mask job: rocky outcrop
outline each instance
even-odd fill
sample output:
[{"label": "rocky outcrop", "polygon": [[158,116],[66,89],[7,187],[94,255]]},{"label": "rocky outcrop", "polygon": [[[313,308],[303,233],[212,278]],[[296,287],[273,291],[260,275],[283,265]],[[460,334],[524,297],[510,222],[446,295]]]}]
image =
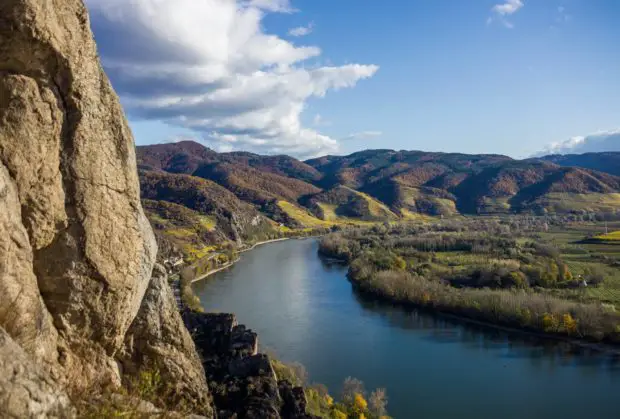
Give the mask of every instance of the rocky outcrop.
[{"label": "rocky outcrop", "polygon": [[168,285],[166,271],[161,265],[155,265],[151,282],[143,300],[142,305],[125,338],[125,356],[122,360],[123,371],[130,376],[138,376],[141,371],[157,371],[166,378],[167,390],[172,397],[178,398],[173,402],[182,402],[186,406],[193,406],[193,411],[200,411],[208,415],[212,414],[209,393],[205,391],[206,385],[206,378],[192,338],[183,324],[173,296],[171,287]]},{"label": "rocky outcrop", "polygon": [[303,388],[299,387],[294,388],[286,381],[279,382],[268,355],[258,353],[258,338],[256,333],[242,325],[238,325],[234,314],[197,313],[186,310],[182,315],[193,336],[203,362],[219,418],[231,418],[240,417],[249,418],[300,419],[313,418],[306,411],[306,400]]},{"label": "rocky outcrop", "polygon": [[38,365],[50,371],[52,379],[82,389],[105,384],[120,385],[123,375],[141,369],[140,361],[151,362],[161,368],[162,378],[201,400],[208,398],[208,390],[196,353],[179,316],[175,314],[173,298],[159,272],[150,280],[157,250],[153,233],[141,209],[134,143],[118,99],[100,65],[83,0],[2,0],[0,4],[0,255],[0,324]]},{"label": "rocky outcrop", "polygon": [[0,327],[0,416],[7,419],[36,418],[64,418],[73,416],[67,395],[57,388],[54,381],[37,366],[16,342]]},{"label": "rocky outcrop", "polygon": [[[237,324],[235,316],[183,313],[200,349],[202,360],[177,308],[164,268],[155,264],[157,245],[141,206],[134,143],[118,100],[99,62],[83,0],[1,0],[0,9],[0,296],[0,417],[71,417],[86,404],[98,418],[97,402],[123,406],[129,400],[138,413],[157,414],[179,407],[214,418],[214,403],[219,417],[272,418],[306,418],[303,390],[279,383],[268,356],[258,354],[257,334]],[[122,384],[131,389],[143,376],[158,377],[149,383],[157,406],[145,402],[140,392],[121,395],[117,390]],[[68,393],[76,403],[70,407]],[[250,224],[260,224],[255,216]],[[209,392],[208,381],[216,390]]]},{"label": "rocky outcrop", "polygon": [[0,318],[0,326],[4,327],[17,343],[36,359],[54,368],[56,361],[57,333],[52,324],[52,319],[46,308],[40,295],[37,283],[37,279],[33,271],[33,254],[28,235],[26,230],[22,224],[22,214],[17,189],[5,167],[0,164],[0,256]]}]

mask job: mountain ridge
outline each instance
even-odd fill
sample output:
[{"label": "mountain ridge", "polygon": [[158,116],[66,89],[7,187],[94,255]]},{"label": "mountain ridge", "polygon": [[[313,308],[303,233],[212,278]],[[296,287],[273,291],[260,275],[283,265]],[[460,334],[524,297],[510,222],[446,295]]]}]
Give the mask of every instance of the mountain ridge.
[{"label": "mountain ridge", "polygon": [[178,173],[210,180],[232,192],[239,200],[251,205],[266,218],[293,228],[321,226],[372,221],[391,221],[409,218],[413,215],[434,216],[451,216],[461,214],[484,214],[531,213],[608,212],[616,201],[620,204],[620,177],[590,168],[609,165],[608,161],[620,153],[600,153],[604,162],[596,165],[596,153],[590,153],[585,159],[589,167],[573,167],[561,163],[576,162],[577,156],[562,159],[556,156],[519,160],[496,154],[469,154],[380,149],[359,151],[345,156],[330,155],[302,161],[289,156],[263,156],[246,152],[218,153],[195,142],[186,141],[164,145],[137,147],[139,167],[166,173]]}]

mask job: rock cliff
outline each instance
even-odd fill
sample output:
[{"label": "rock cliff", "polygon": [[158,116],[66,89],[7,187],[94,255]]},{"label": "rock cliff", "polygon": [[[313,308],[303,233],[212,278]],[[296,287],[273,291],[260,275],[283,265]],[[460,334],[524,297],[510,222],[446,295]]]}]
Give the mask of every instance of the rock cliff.
[{"label": "rock cliff", "polygon": [[193,390],[184,393],[193,399],[197,393],[205,400],[209,394],[204,376],[190,337],[174,307],[174,300],[160,274],[151,279],[157,249],[152,231],[141,209],[134,143],[118,99],[100,65],[83,0],[3,0],[0,4],[0,256],[0,325],[50,379],[80,389],[109,384],[118,387],[127,375],[139,370],[145,357],[182,388]]},{"label": "rock cliff", "polygon": [[[306,418],[304,390],[278,381],[268,357],[257,354],[257,335],[236,323],[233,315],[218,316],[186,312],[182,318],[163,266],[155,264],[157,249],[155,238],[141,206],[134,142],[118,99],[100,65],[83,0],[1,0],[0,15],[0,417],[21,418],[74,417],[84,406],[95,407],[94,417],[116,415],[128,402],[144,416],[165,413],[174,418],[198,412],[202,417]],[[119,388],[139,388],[144,377],[154,377],[147,390],[161,392],[154,406],[139,392],[124,394]],[[105,412],[97,411],[98,403],[108,403]],[[218,391],[209,392],[208,380]],[[195,343],[188,328],[196,335]]]}]

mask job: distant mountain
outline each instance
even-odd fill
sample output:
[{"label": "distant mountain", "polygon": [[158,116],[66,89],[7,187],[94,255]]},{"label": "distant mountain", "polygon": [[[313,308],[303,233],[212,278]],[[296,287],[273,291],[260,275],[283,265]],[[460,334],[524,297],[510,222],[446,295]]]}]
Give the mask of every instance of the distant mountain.
[{"label": "distant mountain", "polygon": [[390,177],[399,176],[404,179],[411,178],[405,182],[424,183],[434,177],[430,172],[439,173],[479,170],[488,166],[512,160],[510,157],[497,155],[470,155],[454,153],[434,153],[418,151],[370,150],[366,150],[346,156],[329,156],[306,161],[307,164],[315,168],[323,174],[322,184],[327,187],[341,184],[355,188]]},{"label": "distant mountain", "polygon": [[[303,162],[288,156],[262,156],[246,152],[218,153],[197,143],[187,142],[137,147],[138,164],[141,169],[142,194],[148,212],[152,219],[159,220],[175,217],[166,227],[174,232],[176,227],[193,225],[199,217],[203,226],[213,224],[212,232],[196,232],[206,244],[214,234],[239,243],[256,235],[268,236],[287,228],[318,227],[407,219],[420,216],[448,216],[463,214],[606,212],[616,212],[620,204],[620,157],[620,153],[593,153],[576,156],[548,156],[538,159],[517,160],[501,155],[474,155],[415,151],[367,150],[344,156],[327,156]],[[173,206],[182,206],[192,213],[182,210]]]},{"label": "distant mountain", "polygon": [[541,157],[542,160],[549,161],[562,166],[576,166],[608,173],[613,175],[620,176],[620,152],[600,152],[598,153],[572,154],[564,155],[552,155]]}]

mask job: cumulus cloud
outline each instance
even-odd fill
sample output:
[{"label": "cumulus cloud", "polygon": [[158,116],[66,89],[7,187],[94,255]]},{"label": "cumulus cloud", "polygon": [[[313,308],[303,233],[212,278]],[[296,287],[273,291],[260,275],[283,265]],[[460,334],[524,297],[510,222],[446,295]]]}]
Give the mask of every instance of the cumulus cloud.
[{"label": "cumulus cloud", "polygon": [[576,136],[564,141],[552,143],[541,152],[536,154],[538,156],[553,154],[579,154],[591,152],[620,151],[620,129],[614,129],[616,130],[601,131],[584,136]]},{"label": "cumulus cloud", "polygon": [[288,32],[289,35],[295,37],[301,37],[306,36],[312,33],[314,29],[314,23],[312,22],[305,26],[301,26],[293,28]]},{"label": "cumulus cloud", "polygon": [[321,55],[320,48],[313,46],[298,46],[279,37],[265,32],[262,22],[267,13],[294,13],[288,0],[86,0],[91,13],[91,21],[103,63],[129,114],[135,119],[158,120],[176,126],[192,129],[206,141],[224,148],[243,149],[267,153],[286,153],[304,157],[337,151],[339,145],[336,140],[313,129],[302,126],[300,116],[309,98],[325,96],[329,91],[354,87],[359,81],[373,76],[378,69],[376,65],[351,64],[340,66],[315,66],[307,61]]},{"label": "cumulus cloud", "polygon": [[351,140],[368,139],[382,136],[384,134],[380,131],[363,131],[359,132],[353,133],[341,139],[344,141],[349,140]]},{"label": "cumulus cloud", "polygon": [[491,15],[487,20],[487,24],[491,24],[495,21],[499,22],[506,27],[511,29],[515,26],[507,18],[520,10],[524,5],[523,0],[506,0],[506,2],[504,3],[494,5],[491,9]]}]

